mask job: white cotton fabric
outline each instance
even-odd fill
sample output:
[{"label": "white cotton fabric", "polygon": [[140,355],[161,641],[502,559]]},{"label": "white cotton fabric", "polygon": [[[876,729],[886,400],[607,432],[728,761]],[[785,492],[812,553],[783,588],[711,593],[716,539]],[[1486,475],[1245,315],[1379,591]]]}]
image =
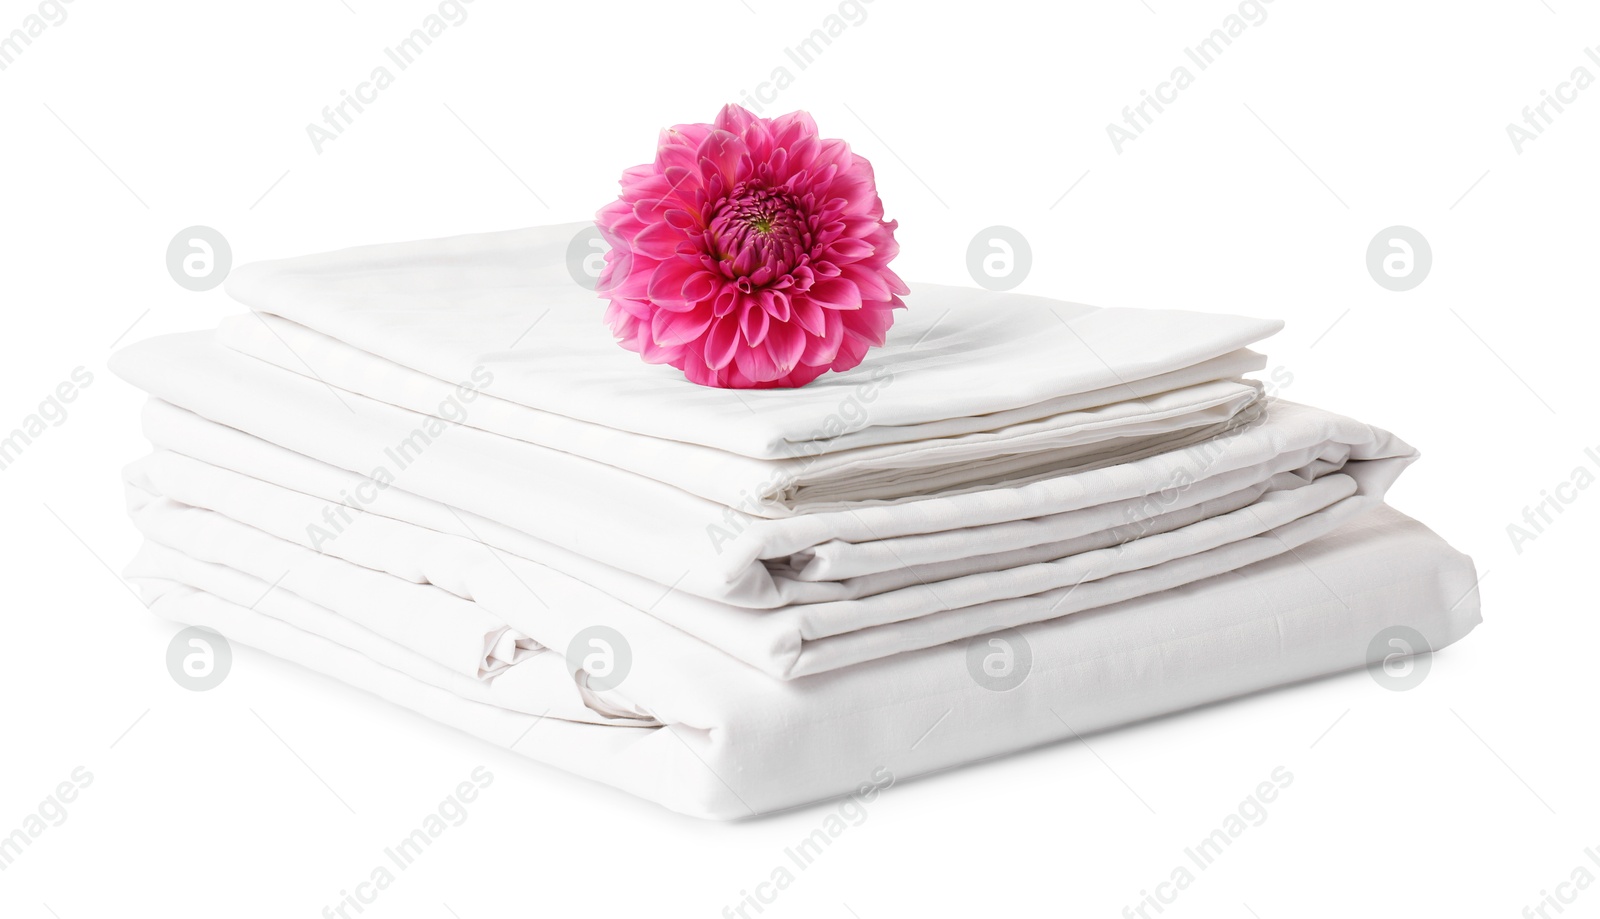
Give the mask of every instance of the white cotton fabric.
[{"label": "white cotton fabric", "polygon": [[[247,265],[230,274],[227,292],[257,313],[280,317],[397,365],[454,384],[471,378],[476,367],[492,369],[496,397],[616,430],[708,446],[748,456],[778,459],[880,444],[921,442],[979,432],[1171,389],[1163,376],[1228,356],[1281,329],[1281,321],[1173,310],[1104,309],[1029,296],[931,285],[916,285],[883,348],[873,349],[859,367],[792,390],[726,390],[697,386],[670,367],[643,365],[638,356],[617,346],[603,320],[604,302],[575,281],[567,266],[567,248],[584,223],[359,248]],[[838,431],[831,423],[872,379],[881,383],[867,418]]]},{"label": "white cotton fabric", "polygon": [[[616,346],[602,320],[603,304],[566,269],[575,225],[372,247],[248,266],[233,272],[228,291],[252,309],[211,332],[161,336],[116,353],[112,369],[149,394],[142,421],[153,451],[124,469],[127,510],[146,542],[127,571],[155,612],[260,648],[532,757],[700,817],[754,815],[1367,663],[1378,630],[1405,624],[1439,649],[1479,621],[1472,562],[1382,501],[1417,452],[1389,432],[1269,396],[1245,375],[1266,365],[1250,347],[1280,324],[1231,315],[1104,309],[1009,294],[916,285],[887,342],[855,369],[794,390],[736,391],[701,388]],[[594,626],[621,637],[630,664],[616,685],[570,648]],[[999,692],[976,663],[997,642],[1021,654],[1023,679]]]},{"label": "white cotton fabric", "polygon": [[[1122,385],[1054,400],[1050,415],[1018,421],[1016,412],[990,414],[988,431],[843,449],[829,440],[794,445],[792,457],[758,458],[689,442],[638,434],[543,411],[484,392],[462,393],[494,378],[494,371],[480,364],[455,383],[406,368],[289,321],[264,313],[224,319],[216,339],[227,347],[339,389],[426,414],[445,415],[456,422],[631,471],[756,516],[779,517],[797,513],[890,503],[934,491],[947,494],[1021,482],[1144,456],[1198,442],[1259,413],[1261,386],[1237,377],[1262,368],[1265,358],[1246,349],[1142,380],[1137,391]],[[819,428],[854,432],[868,425],[893,376],[874,372],[848,388]],[[685,419],[691,437],[703,424]],[[659,372],[641,365],[640,373]]]},{"label": "white cotton fabric", "polygon": [[[773,519],[744,518],[726,546],[706,537],[708,528],[724,529],[733,511],[643,476],[461,425],[450,425],[402,464],[394,448],[427,424],[427,417],[346,392],[336,400],[323,385],[219,347],[202,334],[152,339],[120,352],[113,367],[158,398],[146,411],[146,434],[158,447],[303,492],[292,539],[321,552],[351,539],[344,522],[357,513],[387,514],[446,532],[468,532],[523,558],[552,565],[653,614],[777,677],[797,677],[1110,603],[1217,574],[1297,547],[1375,505],[1415,452],[1385,432],[1303,406],[1275,401],[1264,417],[1191,448],[1017,486],[891,505]],[[353,474],[335,486],[325,481],[336,469]],[[294,502],[264,497],[260,502],[288,508]]]},{"label": "white cotton fabric", "polygon": [[[1283,555],[1180,588],[1021,628],[1004,638],[1028,649],[1031,667],[1019,686],[1000,693],[973,678],[965,642],[948,644],[798,680],[772,680],[652,616],[568,577],[539,581],[540,605],[525,602],[538,566],[511,557],[501,566],[477,545],[478,563],[464,560],[447,589],[470,582],[476,602],[551,649],[564,648],[584,627],[606,624],[627,636],[634,664],[624,684],[604,695],[590,692],[557,651],[545,651],[475,682],[395,643],[375,651],[376,638],[336,608],[268,583],[277,573],[255,561],[264,533],[226,518],[205,519],[133,487],[136,521],[152,540],[128,571],[155,613],[182,623],[204,626],[395,702],[496,744],[695,816],[730,820],[851,792],[861,785],[901,779],[1366,664],[1373,635],[1396,624],[1416,629],[1434,651],[1460,639],[1480,621],[1473,564],[1423,527],[1386,507]],[[187,552],[204,542],[209,553],[256,569],[255,576],[221,562],[195,563]],[[340,589],[308,577],[296,583],[315,598]],[[428,560],[392,557],[393,567],[423,566]],[[432,587],[403,581],[401,587],[420,592]]]}]

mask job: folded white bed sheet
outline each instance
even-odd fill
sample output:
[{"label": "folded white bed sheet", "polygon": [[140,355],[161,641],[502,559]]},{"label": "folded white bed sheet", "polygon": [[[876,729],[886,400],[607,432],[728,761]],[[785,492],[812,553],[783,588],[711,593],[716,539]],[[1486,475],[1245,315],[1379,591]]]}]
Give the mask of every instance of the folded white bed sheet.
[{"label": "folded white bed sheet", "polygon": [[[1169,712],[1364,665],[1375,634],[1393,624],[1414,627],[1434,650],[1458,640],[1479,621],[1472,563],[1415,522],[1385,507],[1283,555],[1178,588],[1018,629],[1001,636],[1026,664],[1021,684],[999,692],[974,675],[968,643],[945,644],[795,681],[773,680],[637,608],[568,576],[538,582],[539,603],[528,603],[530,564],[459,537],[454,548],[386,541],[377,529],[363,551],[384,559],[384,570],[311,553],[240,520],[160,495],[138,473],[130,474],[130,510],[151,542],[128,570],[156,614],[201,626],[362,688],[501,746],[699,817],[734,818],[777,810]],[[630,646],[632,665],[621,684],[602,692],[560,653],[586,627],[614,628]],[[431,643],[474,645],[489,619],[531,640],[522,660],[474,676],[440,663]],[[468,580],[480,614],[388,623],[396,595],[414,595],[417,610],[444,603]]]},{"label": "folded white bed sheet", "polygon": [[[566,267],[577,224],[366,248],[246,266],[229,277],[229,292],[252,309],[211,333],[165,336],[119,351],[112,369],[150,394],[143,425],[156,450],[124,471],[129,513],[147,541],[128,571],[158,615],[212,628],[534,757],[697,816],[739,818],[1363,664],[1379,629],[1407,624],[1438,649],[1479,621],[1472,562],[1381,501],[1416,451],[1384,430],[1265,396],[1245,375],[1266,365],[1248,346],[1278,330],[1279,322],[1177,311],[1107,310],[1016,295],[919,285],[885,345],[855,369],[792,391],[703,389],[616,346],[602,319],[603,305]],[[608,681],[565,650],[593,627],[606,627],[627,647],[622,681]],[[997,642],[1021,656],[1022,680],[996,688],[979,662]]]},{"label": "folded white bed sheet", "polygon": [[[229,276],[227,292],[257,313],[278,317],[399,367],[457,385],[491,370],[494,395],[509,402],[620,431],[701,445],[751,457],[786,460],[873,445],[912,444],[985,432],[1172,390],[1178,373],[1200,382],[1229,379],[1260,366],[1260,357],[1240,350],[1282,328],[1279,321],[1172,310],[1102,309],[1023,295],[917,285],[884,347],[873,350],[859,367],[794,390],[736,391],[696,386],[670,368],[646,365],[616,344],[603,320],[603,301],[573,278],[567,262],[568,247],[584,223],[359,248],[243,266]],[[875,382],[875,394],[864,418],[840,418],[848,406],[860,407],[860,389]],[[224,330],[228,344],[255,352],[242,323]],[[295,369],[320,374],[312,361]]]},{"label": "folded white bed sheet", "polygon": [[[1095,582],[1170,561],[1191,580],[1297,545],[1375,503],[1415,453],[1392,435],[1338,416],[1279,401],[1258,420],[1186,449],[1013,487],[772,520],[751,517],[644,476],[346,393],[338,403],[321,384],[225,349],[201,333],[152,339],[119,352],[111,364],[117,372],[164,401],[147,411],[147,428],[157,445],[282,484],[300,459],[309,458],[359,475],[325,498],[334,505],[370,508],[381,495],[401,490],[498,523],[527,537],[515,552],[573,570],[558,549],[603,566],[598,585],[609,590],[610,572],[625,571],[671,589],[673,601],[722,611],[776,610],[761,627],[783,622],[790,652],[802,638],[823,638],[866,626],[929,618],[927,639],[963,637],[964,607],[1070,589],[1075,603],[1096,597]],[[300,524],[306,538],[320,544],[339,538],[340,521],[325,513]],[[220,443],[240,431],[257,440]],[[239,464],[272,453],[249,470]],[[1151,590],[1172,583],[1153,578]]]},{"label": "folded white bed sheet", "polygon": [[[1325,465],[1311,453],[1280,459],[1283,470],[1178,510],[1154,512],[1133,523],[1100,529],[1091,519],[1081,536],[988,556],[836,581],[791,581],[798,587],[835,595],[771,610],[752,610],[665,586],[632,567],[615,567],[562,547],[558,526],[548,542],[517,527],[537,520],[548,496],[508,487],[483,493],[483,501],[449,504],[410,489],[417,476],[377,489],[370,479],[153,399],[146,411],[146,434],[159,451],[130,468],[130,479],[154,492],[247,521],[317,557],[318,552],[388,571],[393,546],[406,545],[405,556],[431,559],[424,581],[461,580],[460,596],[477,597],[468,576],[445,562],[448,544],[466,535],[473,547],[491,545],[535,587],[521,602],[536,605],[541,581],[571,575],[778,677],[802,676],[1160,591],[1288,551],[1370,508],[1408,458]],[[483,482],[468,465],[442,477],[443,482]],[[415,581],[419,573],[403,570],[396,574]]]},{"label": "folded white bed sheet", "polygon": [[[937,492],[946,495],[1029,481],[1182,448],[1249,420],[1260,411],[1261,385],[1237,377],[1265,366],[1263,356],[1244,349],[1137,382],[1138,390],[1125,385],[1059,398],[1050,407],[1056,413],[1008,421],[1006,411],[985,416],[985,431],[842,449],[827,439],[793,446],[801,453],[783,458],[759,458],[690,442],[638,434],[541,410],[494,396],[495,371],[481,364],[456,382],[429,376],[276,316],[256,313],[225,318],[216,332],[224,346],[325,384],[334,400],[339,390],[631,471],[760,518],[890,503]],[[894,375],[878,371],[859,378],[815,425],[820,431],[851,432],[867,426]],[[702,426],[686,418],[688,437]],[[637,372],[653,374],[662,370],[640,365]]]}]

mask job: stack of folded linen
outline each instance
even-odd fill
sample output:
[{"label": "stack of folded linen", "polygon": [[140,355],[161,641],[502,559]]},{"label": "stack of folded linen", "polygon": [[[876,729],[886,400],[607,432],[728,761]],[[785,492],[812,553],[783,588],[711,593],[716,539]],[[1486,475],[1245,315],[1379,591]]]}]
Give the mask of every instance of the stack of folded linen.
[{"label": "stack of folded linen", "polygon": [[565,260],[574,225],[367,248],[247,266],[230,277],[229,293],[251,309],[212,332],[157,337],[119,352],[112,369],[151,395],[143,425],[155,451],[125,470],[130,513],[148,541],[129,569],[154,611],[319,670],[489,740],[691,814],[723,818],[765,812],[1370,662],[1372,638],[1391,626],[1414,628],[1434,650],[1460,638],[1479,621],[1472,562],[1382,501],[1415,450],[1381,429],[1272,397],[1245,375],[1266,365],[1248,346],[1278,330],[1278,322],[1192,312],[1102,309],[1020,295],[918,285],[888,340],[857,368],[790,391],[702,388],[615,345],[594,294],[573,280]]}]

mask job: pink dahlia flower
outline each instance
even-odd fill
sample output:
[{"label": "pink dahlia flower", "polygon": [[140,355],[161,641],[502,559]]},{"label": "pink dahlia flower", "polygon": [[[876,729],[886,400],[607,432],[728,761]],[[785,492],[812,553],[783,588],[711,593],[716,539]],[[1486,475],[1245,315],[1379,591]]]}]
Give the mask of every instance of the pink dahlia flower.
[{"label": "pink dahlia flower", "polygon": [[798,387],[830,370],[844,371],[859,365],[869,348],[881,344],[908,287],[887,265],[897,253],[894,222],[885,222],[870,163],[841,140],[820,138],[814,120],[802,111],[765,120],[736,105],[727,105],[712,124],[682,124],[662,132],[654,162],[624,171],[620,198],[599,211],[596,222],[610,246],[598,286],[610,302],[606,319],[621,344],[648,362],[671,364],[697,384],[728,388]]}]

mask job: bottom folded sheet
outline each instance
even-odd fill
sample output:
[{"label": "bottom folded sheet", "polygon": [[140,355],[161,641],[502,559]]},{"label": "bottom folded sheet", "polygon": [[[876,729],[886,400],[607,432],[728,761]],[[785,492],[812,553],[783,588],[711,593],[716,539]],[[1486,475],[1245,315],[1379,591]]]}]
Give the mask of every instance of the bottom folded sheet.
[{"label": "bottom folded sheet", "polygon": [[[533,603],[486,605],[465,616],[448,611],[469,600],[440,596],[441,614],[472,623],[468,639],[449,649],[426,645],[427,617],[388,623],[359,577],[393,577],[330,558],[344,569],[301,578],[319,593],[305,596],[287,576],[278,583],[196,555],[217,530],[250,526],[201,509],[166,515],[128,571],[154,612],[176,622],[198,625],[371,692],[500,746],[695,816],[728,819],[774,811],[1370,663],[1374,637],[1391,625],[1414,628],[1434,650],[1460,639],[1480,621],[1474,565],[1424,526],[1385,506],[1289,553],[1175,589],[1043,622],[788,681],[774,679],[651,616],[575,580]],[[564,651],[601,626],[627,646],[625,678],[603,687]],[[473,586],[485,592],[528,590],[487,546]],[[514,622],[485,621],[487,608],[520,610]]]}]

